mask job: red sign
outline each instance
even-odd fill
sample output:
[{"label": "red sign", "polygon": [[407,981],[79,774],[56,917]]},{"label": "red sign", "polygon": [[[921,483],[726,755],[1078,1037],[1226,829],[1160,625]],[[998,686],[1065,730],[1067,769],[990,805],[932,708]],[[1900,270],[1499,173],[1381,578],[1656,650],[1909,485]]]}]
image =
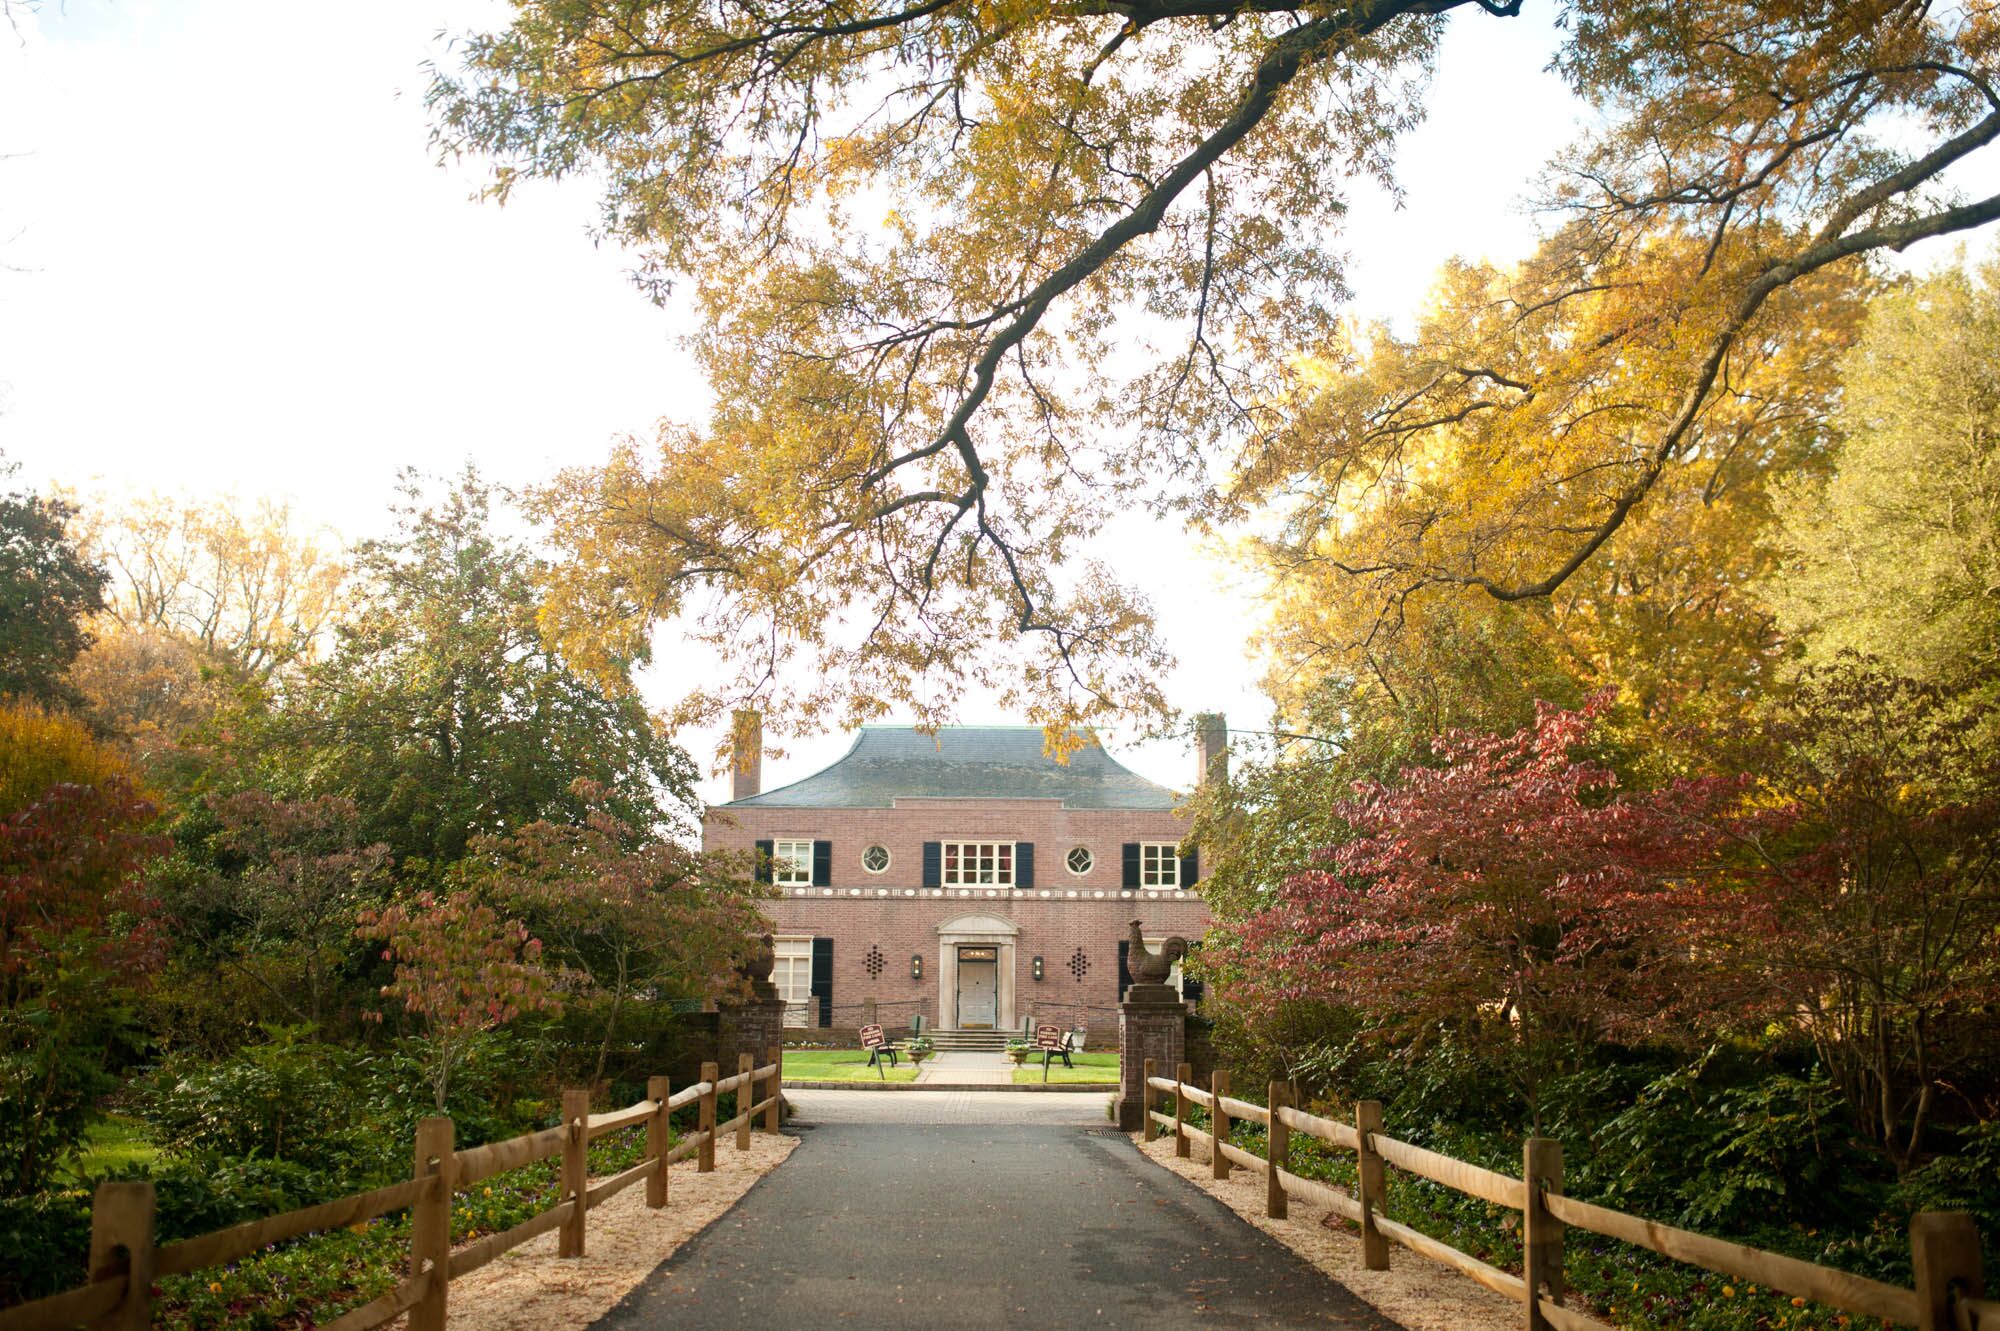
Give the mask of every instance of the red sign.
[{"label": "red sign", "polygon": [[1037,1048],[1048,1050],[1059,1050],[1062,1046],[1062,1030],[1055,1025],[1043,1024],[1036,1027],[1035,1042]]},{"label": "red sign", "polygon": [[859,1034],[861,1045],[864,1049],[874,1049],[879,1048],[886,1044],[884,1029],[880,1024],[869,1024],[860,1027]]}]

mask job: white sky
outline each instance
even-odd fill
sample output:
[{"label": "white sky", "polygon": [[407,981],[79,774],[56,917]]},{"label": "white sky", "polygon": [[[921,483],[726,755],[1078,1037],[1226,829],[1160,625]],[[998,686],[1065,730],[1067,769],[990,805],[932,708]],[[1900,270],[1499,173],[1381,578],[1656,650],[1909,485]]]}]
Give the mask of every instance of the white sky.
[{"label": "white sky", "polygon": [[[527,187],[504,209],[471,200],[475,168],[439,169],[427,148],[423,62],[443,55],[438,35],[498,25],[506,8],[489,0],[51,0],[14,35],[1,26],[0,238],[0,448],[32,486],[278,497],[350,539],[378,533],[399,467],[449,474],[471,457],[493,481],[520,485],[597,457],[618,433],[648,434],[656,418],[699,419],[706,389],[674,339],[685,323],[651,305],[626,281],[623,257],[588,240],[596,199],[588,184]],[[1533,172],[1572,132],[1576,107],[1544,66],[1555,41],[1543,12],[1508,22],[1467,14],[1446,39],[1431,120],[1402,150],[1403,212],[1375,193],[1357,195],[1344,237],[1360,315],[1407,316],[1448,254],[1514,258],[1532,244],[1532,223],[1514,204]],[[1125,570],[1154,596],[1180,665],[1167,683],[1173,703],[1189,710],[1226,709],[1236,727],[1263,727],[1268,711],[1244,646],[1258,619],[1254,598],[1177,531],[1136,517],[1117,526],[1114,550]],[[1194,763],[1185,741],[1120,745],[1113,751],[1155,781],[1185,787]],[[771,786],[823,766],[849,742],[839,735],[799,742],[765,773]],[[662,641],[661,702],[686,656]],[[683,737],[704,761],[713,737]]]}]

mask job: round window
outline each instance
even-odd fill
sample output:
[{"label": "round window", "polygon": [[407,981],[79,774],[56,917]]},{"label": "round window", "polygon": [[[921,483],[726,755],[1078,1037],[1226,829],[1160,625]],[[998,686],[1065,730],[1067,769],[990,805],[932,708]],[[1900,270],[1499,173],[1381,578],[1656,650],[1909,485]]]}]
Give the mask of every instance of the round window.
[{"label": "round window", "polygon": [[1070,872],[1079,876],[1088,874],[1094,865],[1093,855],[1087,847],[1078,846],[1071,849],[1066,856],[1066,863]]},{"label": "round window", "polygon": [[862,858],[863,867],[871,873],[883,873],[891,864],[891,856],[886,847],[876,844],[865,848]]}]

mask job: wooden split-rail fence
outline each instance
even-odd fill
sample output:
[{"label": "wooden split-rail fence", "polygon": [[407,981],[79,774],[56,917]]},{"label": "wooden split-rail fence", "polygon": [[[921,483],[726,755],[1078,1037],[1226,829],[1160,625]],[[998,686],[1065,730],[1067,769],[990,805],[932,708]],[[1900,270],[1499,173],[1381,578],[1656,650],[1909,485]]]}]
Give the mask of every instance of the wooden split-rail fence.
[{"label": "wooden split-rail fence", "polygon": [[[736,1150],[750,1150],[752,1124],[761,1116],[764,1132],[779,1131],[781,1053],[772,1048],[763,1067],[745,1052],[734,1075],[720,1078],[717,1063],[702,1064],[700,1081],[673,1093],[667,1076],[649,1078],[647,1097],[623,1109],[591,1115],[588,1091],[563,1091],[561,1124],[540,1131],[463,1150],[455,1150],[450,1117],[425,1118],[415,1132],[415,1169],[410,1180],[164,1245],[155,1245],[154,1190],[150,1183],[104,1183],[94,1193],[88,1284],[47,1298],[0,1310],[0,1331],[68,1331],[80,1327],[135,1331],[151,1326],[151,1288],[156,1279],[234,1262],[281,1241],[358,1224],[406,1207],[412,1211],[409,1275],[390,1292],[325,1324],[321,1331],[367,1331],[408,1313],[410,1331],[444,1331],[449,1284],[535,1237],[556,1229],[560,1257],[584,1256],[587,1213],[631,1185],[646,1182],[648,1208],[668,1205],[669,1165],[694,1155],[699,1173],[713,1171],[716,1142],[734,1131]],[[453,1250],[450,1229],[454,1193],[481,1181],[556,1155],[561,1157],[559,1203],[520,1224]],[[646,1158],[622,1172],[591,1184],[587,1169],[587,1145],[601,1136],[644,1127]],[[668,1118],[674,1108],[698,1105],[698,1129],[669,1148]],[[718,1096],[734,1092],[739,1110],[728,1122],[716,1123]],[[757,1084],[765,1084],[764,1099],[756,1099]]]},{"label": "wooden split-rail fence", "polygon": [[[1561,1143],[1533,1137],[1525,1143],[1523,1177],[1516,1178],[1386,1136],[1379,1101],[1359,1101],[1352,1126],[1291,1107],[1287,1082],[1269,1082],[1267,1107],[1232,1098],[1229,1073],[1216,1071],[1207,1089],[1189,1084],[1190,1065],[1179,1064],[1172,1079],[1162,1078],[1150,1058],[1144,1062],[1144,1140],[1172,1133],[1177,1157],[1190,1158],[1192,1141],[1208,1145],[1213,1178],[1225,1179],[1234,1165],[1265,1175],[1267,1216],[1283,1220],[1294,1197],[1328,1209],[1359,1226],[1365,1267],[1387,1270],[1390,1241],[1457,1271],[1521,1305],[1528,1331],[1606,1331],[1605,1324],[1564,1305],[1563,1238],[1571,1227],[1611,1237],[1691,1265],[1855,1314],[1930,1331],[2000,1331],[2000,1300],[1984,1298],[1980,1237],[1969,1215],[1928,1211],[1912,1218],[1914,1290],[1651,1221],[1565,1196]],[[1523,1273],[1510,1274],[1382,1214],[1389,1166],[1522,1214]],[[1356,1154],[1358,1184],[1352,1194],[1290,1172],[1290,1139],[1295,1132]],[[1229,1141],[1232,1122],[1259,1123],[1267,1134],[1263,1158]],[[1204,1131],[1187,1122],[1191,1104],[1209,1112],[1210,1128]],[[1172,1114],[1155,1109],[1156,1096],[1172,1096]]]}]

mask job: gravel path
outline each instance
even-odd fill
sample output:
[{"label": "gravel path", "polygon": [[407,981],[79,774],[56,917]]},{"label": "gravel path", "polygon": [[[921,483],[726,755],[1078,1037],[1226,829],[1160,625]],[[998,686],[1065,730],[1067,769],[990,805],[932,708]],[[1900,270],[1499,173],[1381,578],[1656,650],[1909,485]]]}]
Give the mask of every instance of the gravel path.
[{"label": "gravel path", "polygon": [[876,1328],[1126,1327],[1302,1327],[1397,1331],[1397,1326],[1195,1187],[1153,1165],[1104,1120],[1101,1097],[966,1092],[881,1094],[797,1091],[799,1150],[716,1224],[686,1244],[595,1325],[605,1331],[713,1331],[720,1328],[848,1325]]}]

